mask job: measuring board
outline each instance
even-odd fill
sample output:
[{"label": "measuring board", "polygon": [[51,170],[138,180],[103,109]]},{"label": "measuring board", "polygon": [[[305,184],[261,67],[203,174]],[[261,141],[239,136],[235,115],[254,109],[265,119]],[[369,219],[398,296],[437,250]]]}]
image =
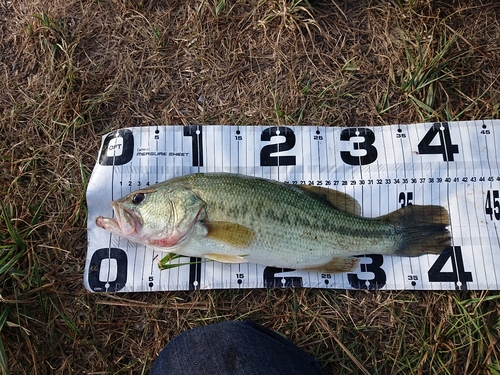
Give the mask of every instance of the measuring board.
[{"label": "measuring board", "polygon": [[[409,290],[500,289],[500,242],[498,226],[500,222],[500,151],[500,120],[345,128],[306,126],[154,126],[120,129],[103,137],[99,155],[87,189],[88,217],[88,250],[83,281],[87,289],[94,292],[123,292],[239,288],[300,287],[316,288]],[[183,257],[171,263],[193,263],[164,270],[159,270],[158,263],[166,254],[128,241],[97,227],[94,220],[98,216],[114,217],[110,202],[141,188],[178,176],[200,172],[227,172],[256,176],[292,184],[306,184],[336,189],[353,197],[360,203],[363,217],[374,217],[383,215],[409,204],[444,206],[450,212],[452,245],[439,255],[423,255],[419,257],[406,257],[370,255],[361,256],[359,268],[352,273],[328,274],[275,268],[252,264],[224,264]]]}]

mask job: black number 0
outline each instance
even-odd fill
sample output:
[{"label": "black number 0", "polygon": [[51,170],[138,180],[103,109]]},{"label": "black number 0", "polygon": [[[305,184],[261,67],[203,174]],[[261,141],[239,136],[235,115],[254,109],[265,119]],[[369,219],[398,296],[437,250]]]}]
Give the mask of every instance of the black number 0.
[{"label": "black number 0", "polygon": [[[117,248],[102,248],[95,251],[91,258],[89,267],[88,282],[90,289],[96,292],[116,292],[124,288],[127,280],[127,255],[124,250]],[[101,267],[104,260],[113,260],[116,262],[117,271],[116,272],[116,279],[104,281],[100,280]]]}]

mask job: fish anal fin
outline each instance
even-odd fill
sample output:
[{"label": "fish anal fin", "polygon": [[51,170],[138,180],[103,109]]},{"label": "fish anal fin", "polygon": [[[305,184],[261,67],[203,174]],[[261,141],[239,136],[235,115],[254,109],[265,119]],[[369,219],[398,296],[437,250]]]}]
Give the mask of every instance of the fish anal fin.
[{"label": "fish anal fin", "polygon": [[360,260],[359,258],[351,257],[337,257],[324,264],[310,268],[302,269],[305,271],[327,273],[341,273],[352,272],[358,267]]},{"label": "fish anal fin", "polygon": [[217,261],[223,263],[230,263],[235,264],[240,263],[244,263],[248,262],[247,260],[243,258],[243,256],[234,255],[226,254],[204,254],[203,257],[204,257],[211,260]]},{"label": "fish anal fin", "polygon": [[358,202],[351,196],[340,191],[319,186],[307,185],[292,185],[320,199],[326,200],[336,208],[341,211],[354,215],[359,216],[361,213],[361,208]]},{"label": "fish anal fin", "polygon": [[237,248],[245,248],[249,246],[255,237],[254,231],[242,225],[235,223],[220,221],[207,221],[203,223],[207,229],[207,237],[212,239]]}]

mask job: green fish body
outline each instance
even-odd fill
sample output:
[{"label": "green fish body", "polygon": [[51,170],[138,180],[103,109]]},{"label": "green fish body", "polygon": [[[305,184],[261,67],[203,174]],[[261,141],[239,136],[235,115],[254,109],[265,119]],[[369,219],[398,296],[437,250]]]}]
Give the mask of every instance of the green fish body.
[{"label": "green fish body", "polygon": [[297,185],[290,185],[275,181],[235,174],[221,173],[198,174],[178,177],[132,193],[112,203],[117,219],[99,217],[95,220],[98,226],[133,241],[161,250],[192,257],[202,257],[227,263],[239,263],[248,262],[277,267],[334,273],[351,271],[357,267],[359,259],[352,256],[367,254],[414,256],[430,253],[439,253],[450,245],[449,220],[447,210],[440,206],[423,206],[411,205],[377,218],[364,218],[359,215],[359,206],[355,200],[346,194],[330,189]]}]

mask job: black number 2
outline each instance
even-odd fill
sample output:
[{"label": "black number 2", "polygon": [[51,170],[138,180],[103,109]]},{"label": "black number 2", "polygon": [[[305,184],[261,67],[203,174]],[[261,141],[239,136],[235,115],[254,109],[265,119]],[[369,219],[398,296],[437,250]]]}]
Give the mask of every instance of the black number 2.
[{"label": "black number 2", "polygon": [[271,156],[271,154],[289,150],[295,146],[296,140],[294,132],[289,127],[272,127],[264,130],[261,135],[261,141],[269,141],[276,136],[285,136],[285,142],[265,146],[261,149],[260,156],[260,166],[271,166],[296,165],[296,156]]},{"label": "black number 2", "polygon": [[295,277],[297,276],[291,277],[290,276],[284,277],[276,277],[275,275],[280,273],[284,273],[294,271],[293,269],[287,269],[271,267],[265,267],[263,274],[264,284],[265,288],[287,287],[303,287],[303,282],[302,277]]}]

